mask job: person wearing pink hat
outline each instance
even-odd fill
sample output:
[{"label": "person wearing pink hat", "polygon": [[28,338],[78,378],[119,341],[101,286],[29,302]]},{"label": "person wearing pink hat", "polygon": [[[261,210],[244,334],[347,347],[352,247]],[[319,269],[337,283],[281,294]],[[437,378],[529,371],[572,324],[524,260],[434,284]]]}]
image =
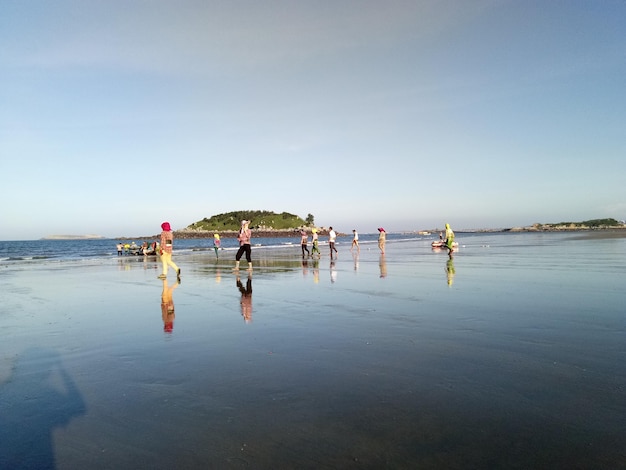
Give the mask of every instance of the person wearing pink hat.
[{"label": "person wearing pink hat", "polygon": [[379,227],[378,230],[379,231],[378,246],[381,252],[381,255],[385,253],[386,233],[384,229],[385,228]]},{"label": "person wearing pink hat", "polygon": [[169,222],[165,222],[161,224],[162,231],[161,236],[160,253],[163,269],[162,275],[157,276],[161,279],[166,279],[169,266],[173,268],[177,274],[178,281],[180,281],[181,270],[178,267],[172,260],[172,255],[173,241],[174,237]]}]

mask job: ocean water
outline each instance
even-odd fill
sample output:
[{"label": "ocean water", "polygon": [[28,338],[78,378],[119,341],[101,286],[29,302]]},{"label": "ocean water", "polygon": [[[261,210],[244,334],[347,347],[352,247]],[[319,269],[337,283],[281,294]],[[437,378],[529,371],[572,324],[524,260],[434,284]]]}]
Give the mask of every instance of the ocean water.
[{"label": "ocean water", "polygon": [[[456,234],[461,249],[452,257],[430,248],[431,238],[390,235],[385,256],[378,252],[374,235],[362,236],[361,252],[349,252],[350,238],[340,239],[338,257],[331,260],[324,245],[321,260],[301,259],[299,240],[270,239],[253,248],[254,271],[233,271],[235,246],[226,246],[217,259],[209,241],[176,241],[174,258],[183,272],[180,285],[172,272],[166,282],[157,279],[161,266],[154,260],[116,254],[113,241],[81,241],[65,243],[67,255],[51,254],[60,242],[38,241],[45,256],[27,256],[38,250],[2,246],[0,326],[0,468],[91,468],[463,468],[626,468],[626,294],[626,238],[570,233],[498,233],[494,234]],[[171,295],[175,313],[163,312],[163,294]]]},{"label": "ocean water", "polygon": [[[42,239],[25,241],[0,241],[0,262],[12,266],[25,263],[52,261],[83,260],[105,260],[117,257],[117,246],[119,242],[131,244],[132,240],[104,239],[76,239],[64,240]],[[213,251],[213,238],[204,238],[200,239],[175,239],[175,251],[178,256],[185,256],[196,252]],[[256,249],[262,247],[269,249],[284,248],[295,245],[300,251],[300,236],[295,234],[290,238],[271,238],[257,237],[253,235],[252,244]],[[418,236],[414,234],[393,233],[388,235],[389,241],[428,240],[435,240],[434,236]],[[234,238],[221,238],[221,246],[226,251],[238,250],[238,241]],[[368,244],[376,243],[378,234],[360,234],[361,243]],[[337,246],[351,244],[352,235],[338,237]],[[134,240],[140,246],[144,241],[149,244],[160,239]],[[319,240],[321,246],[325,246],[327,242],[327,236],[321,236]],[[311,238],[309,234],[309,250],[311,243]]]}]

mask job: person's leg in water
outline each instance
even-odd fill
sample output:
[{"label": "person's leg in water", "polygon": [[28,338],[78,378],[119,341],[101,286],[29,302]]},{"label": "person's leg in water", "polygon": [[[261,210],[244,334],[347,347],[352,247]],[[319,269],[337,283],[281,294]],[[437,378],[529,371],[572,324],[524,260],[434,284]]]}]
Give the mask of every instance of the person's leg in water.
[{"label": "person's leg in water", "polygon": [[251,271],[252,269],[251,250],[251,245],[247,244],[243,246],[245,247],[246,259],[248,263],[248,270]]},{"label": "person's leg in water", "polygon": [[245,250],[245,246],[243,244],[238,250],[236,254],[236,264],[234,269],[237,270],[239,269],[240,260]]},{"label": "person's leg in water", "polygon": [[319,257],[321,254],[319,250],[318,244],[317,240],[314,240],[312,246],[312,256],[316,253],[317,253]]},{"label": "person's leg in water", "polygon": [[180,277],[181,270],[179,269],[177,265],[173,262],[171,253],[164,252],[161,254],[161,258],[163,269],[161,277],[167,277],[168,267],[171,266],[177,274],[177,277]]}]

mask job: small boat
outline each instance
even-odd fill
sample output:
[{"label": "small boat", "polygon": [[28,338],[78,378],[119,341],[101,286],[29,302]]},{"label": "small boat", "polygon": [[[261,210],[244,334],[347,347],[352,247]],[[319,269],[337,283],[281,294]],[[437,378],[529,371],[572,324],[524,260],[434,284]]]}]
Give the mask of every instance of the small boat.
[{"label": "small boat", "polygon": [[[444,240],[436,240],[431,243],[431,247],[434,248],[447,248],[446,243]],[[458,247],[458,242],[453,242],[452,245],[452,249],[457,251]]]}]

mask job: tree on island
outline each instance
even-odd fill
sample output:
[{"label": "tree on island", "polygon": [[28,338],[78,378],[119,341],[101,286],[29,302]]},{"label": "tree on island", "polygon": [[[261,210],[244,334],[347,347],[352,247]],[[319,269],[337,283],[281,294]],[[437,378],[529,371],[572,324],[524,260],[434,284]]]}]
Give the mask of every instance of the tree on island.
[{"label": "tree on island", "polygon": [[302,227],[312,225],[313,217],[310,213],[306,221],[296,215],[287,212],[277,213],[269,211],[249,210],[241,210],[215,215],[209,218],[205,218],[188,226],[186,230],[197,231],[239,231],[241,220],[246,220],[250,221],[250,227],[254,229],[265,230],[295,230]]},{"label": "tree on island", "polygon": [[613,218],[605,218],[601,219],[593,219],[580,222],[571,222],[549,223],[545,224],[537,223],[533,224],[533,228],[539,230],[561,229],[565,228],[570,229],[578,229],[587,228],[596,229],[600,228],[623,227],[622,223]]}]

